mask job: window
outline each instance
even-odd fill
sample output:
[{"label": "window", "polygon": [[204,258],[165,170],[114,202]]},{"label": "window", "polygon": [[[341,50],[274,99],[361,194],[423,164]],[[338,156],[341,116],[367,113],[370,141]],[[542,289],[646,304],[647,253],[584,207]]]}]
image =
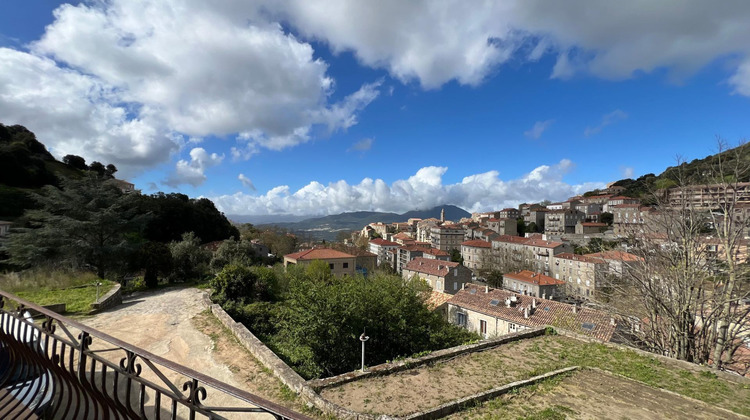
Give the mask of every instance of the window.
[{"label": "window", "polygon": [[484,336],[486,337],[487,333],[487,322],[483,320],[480,320],[480,333]]},{"label": "window", "polygon": [[348,262],[344,262],[343,264],[343,268],[348,268],[349,265]]},{"label": "window", "polygon": [[329,263],[329,267],[332,271],[334,268],[334,263]]},{"label": "window", "polygon": [[453,285],[453,289],[454,291],[458,290],[458,282],[454,282]]},{"label": "window", "polygon": [[466,315],[463,313],[457,313],[456,316],[457,316],[456,320],[458,325],[465,326],[466,324]]}]

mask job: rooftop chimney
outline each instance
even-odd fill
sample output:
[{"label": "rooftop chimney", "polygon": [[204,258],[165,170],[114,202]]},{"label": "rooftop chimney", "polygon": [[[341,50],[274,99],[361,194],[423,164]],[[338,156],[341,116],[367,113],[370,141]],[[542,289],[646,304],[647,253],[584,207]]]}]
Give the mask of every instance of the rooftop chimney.
[{"label": "rooftop chimney", "polygon": [[545,291],[542,295],[542,299],[546,299],[546,293]]},{"label": "rooftop chimney", "polygon": [[573,313],[576,314],[577,314],[577,304],[574,304],[573,307]]},{"label": "rooftop chimney", "polygon": [[488,293],[489,291],[489,287],[487,284],[485,287],[485,293]]},{"label": "rooftop chimney", "polygon": [[610,325],[614,327],[616,326],[616,323],[614,318],[612,316],[610,319]]},{"label": "rooftop chimney", "polygon": [[532,308],[536,308],[536,299],[534,299],[536,298],[532,299]]},{"label": "rooftop chimney", "polygon": [[506,307],[509,308],[511,307],[511,302],[510,298],[507,298],[505,301]]},{"label": "rooftop chimney", "polygon": [[524,308],[524,318],[528,319],[529,317],[529,307],[527,306],[525,307]]}]

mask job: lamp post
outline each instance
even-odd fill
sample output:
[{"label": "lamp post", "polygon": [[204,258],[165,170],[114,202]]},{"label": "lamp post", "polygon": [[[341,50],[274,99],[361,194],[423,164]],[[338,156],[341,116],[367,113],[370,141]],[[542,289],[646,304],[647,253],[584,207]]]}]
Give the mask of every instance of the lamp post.
[{"label": "lamp post", "polygon": [[99,281],[97,281],[96,286],[97,287],[96,292],[96,302],[98,302],[99,301],[100,291],[101,282]]},{"label": "lamp post", "polygon": [[365,343],[369,338],[370,337],[365,334],[364,329],[363,332],[360,336],[359,338],[362,343],[362,348],[361,371],[364,372],[365,370]]}]

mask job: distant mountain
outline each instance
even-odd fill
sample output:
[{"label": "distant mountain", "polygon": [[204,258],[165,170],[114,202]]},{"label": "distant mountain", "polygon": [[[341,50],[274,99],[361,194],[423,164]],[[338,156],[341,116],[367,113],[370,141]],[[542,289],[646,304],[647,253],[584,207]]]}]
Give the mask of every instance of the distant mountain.
[{"label": "distant mountain", "polygon": [[[458,207],[451,205],[445,205],[426,210],[415,210],[401,214],[381,212],[359,211],[306,219],[298,222],[287,222],[269,223],[265,225],[272,225],[285,228],[297,233],[309,236],[316,239],[335,240],[337,235],[341,231],[350,231],[362,229],[366,225],[370,223],[381,222],[385,223],[404,222],[411,218],[419,218],[424,219],[432,217],[440,219],[442,209],[445,209],[446,220],[457,221],[465,217],[471,217],[470,213]],[[230,217],[233,221],[237,219]]]},{"label": "distant mountain", "polygon": [[310,218],[310,216],[299,216],[287,214],[281,214],[277,215],[227,215],[226,217],[234,223],[240,224],[249,223],[256,225],[297,222]]}]

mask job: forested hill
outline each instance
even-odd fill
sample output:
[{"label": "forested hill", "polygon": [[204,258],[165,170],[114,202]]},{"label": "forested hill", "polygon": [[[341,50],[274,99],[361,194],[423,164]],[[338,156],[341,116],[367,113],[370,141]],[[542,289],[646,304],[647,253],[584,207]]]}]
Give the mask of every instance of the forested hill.
[{"label": "forested hill", "polygon": [[[0,220],[16,220],[22,217],[25,211],[37,207],[39,195],[50,195],[44,188],[49,186],[65,190],[66,186],[91,176],[105,182],[113,178],[117,170],[115,166],[94,161],[89,164],[80,156],[68,155],[63,158],[63,162],[58,161],[36,137],[33,132],[20,125],[6,126],[0,123]],[[136,215],[145,215],[148,220],[139,235],[148,240],[162,242],[179,240],[183,233],[193,232],[204,242],[226,239],[232,236],[239,237],[239,232],[215,206],[209,199],[194,199],[179,193],[158,193],[151,195],[139,195],[128,201],[128,211]]]},{"label": "forested hill", "polygon": [[[659,175],[651,173],[642,176],[636,179],[624,179],[617,181],[613,185],[625,187],[624,195],[637,198],[648,199],[652,190],[672,187],[679,184],[690,185],[713,183],[720,177],[716,170],[720,157],[723,165],[726,169],[725,180],[730,181],[746,182],[750,181],[750,143],[726,151],[708,156],[702,159],[695,159],[690,162],[684,162],[679,165],[669,167]],[[736,173],[733,168],[742,169]]]}]

